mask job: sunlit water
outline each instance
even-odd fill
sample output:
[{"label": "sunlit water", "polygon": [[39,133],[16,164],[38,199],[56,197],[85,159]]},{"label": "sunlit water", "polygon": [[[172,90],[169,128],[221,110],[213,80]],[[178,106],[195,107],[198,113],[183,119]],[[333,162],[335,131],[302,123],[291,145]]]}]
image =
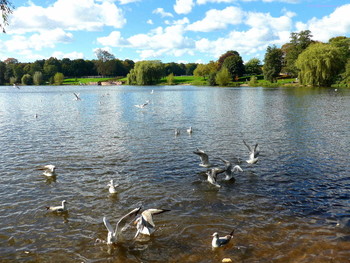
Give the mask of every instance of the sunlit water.
[{"label": "sunlit water", "polygon": [[[215,88],[186,86],[166,87],[99,87],[91,86],[51,87],[0,87],[0,262],[219,262],[224,258],[230,258],[235,262],[348,262],[350,255],[350,227],[344,226],[343,222],[350,219],[350,125],[350,90],[317,89]],[[133,226],[126,230],[124,241],[115,246],[108,246],[95,240],[106,240],[107,231],[101,219],[106,216],[114,226],[121,216],[140,205],[144,208],[164,208],[172,211],[155,216],[156,230],[153,236],[139,240],[131,240],[136,231]],[[242,139],[251,144],[258,142],[261,150],[259,162],[253,166],[242,163],[243,173],[237,174],[235,182],[223,182],[219,176],[220,189],[208,183],[203,173],[205,169],[198,166],[199,158],[192,152],[198,148],[205,150],[212,156],[232,160],[236,157],[245,160],[249,156]],[[234,239],[227,247],[212,251],[211,246],[211,233],[227,234],[235,229]],[[69,214],[59,215],[47,212],[45,206],[60,204],[63,199],[68,201]],[[41,166],[53,163],[57,168],[57,177],[51,180],[42,175]],[[118,184],[118,194],[110,196],[107,185],[111,178]],[[133,106],[146,101],[151,101],[143,110]],[[80,93],[81,101],[74,100],[73,92]],[[186,128],[193,126],[193,135],[186,134]],[[180,135],[175,137],[174,128],[180,129]],[[219,160],[212,159],[217,165],[222,165]]]}]

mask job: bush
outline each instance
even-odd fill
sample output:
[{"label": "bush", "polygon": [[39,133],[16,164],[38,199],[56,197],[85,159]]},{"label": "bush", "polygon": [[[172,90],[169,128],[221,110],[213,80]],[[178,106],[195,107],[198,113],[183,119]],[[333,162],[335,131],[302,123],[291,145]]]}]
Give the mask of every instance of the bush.
[{"label": "bush", "polygon": [[32,76],[29,74],[24,74],[21,79],[21,83],[24,85],[31,85],[33,82]]},{"label": "bush", "polygon": [[230,73],[227,68],[223,66],[221,70],[217,73],[215,79],[216,83],[220,86],[227,86],[231,81],[231,77]]}]

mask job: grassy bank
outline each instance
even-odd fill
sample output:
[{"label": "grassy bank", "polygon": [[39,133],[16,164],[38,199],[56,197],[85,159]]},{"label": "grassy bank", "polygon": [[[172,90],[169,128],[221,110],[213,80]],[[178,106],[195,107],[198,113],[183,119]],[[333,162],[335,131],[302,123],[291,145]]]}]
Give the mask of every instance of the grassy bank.
[{"label": "grassy bank", "polygon": [[63,85],[78,85],[83,84],[85,85],[91,82],[105,81],[112,80],[116,80],[113,78],[69,78],[64,80]]}]

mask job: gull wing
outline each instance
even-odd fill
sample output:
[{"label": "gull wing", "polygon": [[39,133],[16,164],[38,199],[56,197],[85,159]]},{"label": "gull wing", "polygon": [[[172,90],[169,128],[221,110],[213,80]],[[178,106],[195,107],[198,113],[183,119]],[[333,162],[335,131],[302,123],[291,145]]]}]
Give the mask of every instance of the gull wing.
[{"label": "gull wing", "polygon": [[113,234],[114,233],[113,229],[111,225],[105,216],[104,218],[103,216],[103,220],[104,224],[106,227],[108,231],[109,232]]},{"label": "gull wing", "polygon": [[141,207],[139,207],[134,209],[122,217],[118,222],[116,226],[115,233],[118,233],[118,230],[123,228],[126,224],[133,220],[141,209]]},{"label": "gull wing", "polygon": [[208,164],[209,162],[209,158],[208,156],[204,151],[197,149],[198,150],[193,152],[193,153],[199,155],[200,158],[203,164]]},{"label": "gull wing", "polygon": [[246,146],[251,154],[252,151],[251,146],[246,143],[244,139],[243,142]]},{"label": "gull wing", "polygon": [[148,210],[143,211],[141,215],[142,215],[142,224],[146,226],[147,227],[149,227],[150,224],[153,227],[155,227],[155,225],[153,221],[153,215],[155,215],[160,214],[171,210],[165,209],[146,209]]},{"label": "gull wing", "polygon": [[259,150],[258,143],[257,143],[254,148],[254,158],[258,157],[260,152]]}]

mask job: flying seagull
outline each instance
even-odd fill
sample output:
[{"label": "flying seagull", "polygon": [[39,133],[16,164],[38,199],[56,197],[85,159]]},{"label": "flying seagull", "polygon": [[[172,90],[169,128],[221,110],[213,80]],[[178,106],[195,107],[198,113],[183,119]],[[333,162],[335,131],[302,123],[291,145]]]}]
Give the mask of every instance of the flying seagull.
[{"label": "flying seagull", "polygon": [[209,162],[209,158],[207,154],[202,150],[197,149],[197,150],[192,153],[199,155],[199,156],[201,160],[201,164],[200,162],[199,166],[207,168],[211,167],[211,164]]},{"label": "flying seagull", "polygon": [[13,86],[15,88],[19,89],[21,88],[14,83]]},{"label": "flying seagull", "polygon": [[128,223],[132,222],[132,221],[141,209],[141,207],[134,209],[125,215],[121,218],[119,220],[117,223],[115,230],[114,230],[109,222],[106,217],[103,217],[103,221],[108,231],[107,240],[107,244],[112,244],[117,242],[118,240],[118,238],[123,230],[125,225]]},{"label": "flying seagull", "polygon": [[211,169],[206,172],[207,176],[207,181],[212,184],[215,185],[215,186],[220,188],[221,187],[217,182],[217,175],[221,173],[225,172],[225,169],[216,167]]},{"label": "flying seagull", "polygon": [[66,203],[67,204],[66,200],[64,200],[63,199],[62,204],[61,206],[46,206],[46,209],[51,211],[52,212],[65,212],[69,211],[67,209]]},{"label": "flying seagull", "polygon": [[55,165],[46,165],[42,168],[46,171],[43,172],[43,176],[44,174],[45,176],[50,177],[55,176],[55,169],[56,169]]},{"label": "flying seagull", "polygon": [[219,237],[219,235],[216,231],[212,236],[213,236],[212,243],[212,247],[215,248],[222,247],[228,244],[233,237],[234,229],[230,234],[223,237]]},{"label": "flying seagull", "polygon": [[75,100],[78,100],[76,101],[81,100],[80,95],[79,93],[73,93],[75,97]]},{"label": "flying seagull", "polygon": [[111,179],[109,184],[106,186],[109,186],[109,193],[113,194],[117,193],[116,186],[117,188],[118,184],[114,185],[113,179]]},{"label": "flying seagull", "polygon": [[249,151],[249,159],[245,161],[250,164],[254,164],[258,162],[259,151],[258,144],[257,142],[254,147],[253,149],[250,145],[248,145],[243,139],[243,143],[245,144]]},{"label": "flying seagull", "polygon": [[142,108],[146,107],[149,103],[148,99],[144,104],[134,105],[134,106],[138,108]]},{"label": "flying seagull", "polygon": [[233,166],[231,162],[223,159],[222,158],[218,158],[225,163],[225,180],[227,181],[232,179],[233,177],[234,172],[243,172],[242,168],[238,165]]},{"label": "flying seagull", "polygon": [[134,238],[136,238],[139,234],[150,235],[155,231],[155,225],[153,221],[153,215],[162,214],[160,213],[166,212],[171,210],[163,209],[148,209],[144,211],[143,211],[140,216],[136,219],[134,223],[137,224],[137,232]]}]

